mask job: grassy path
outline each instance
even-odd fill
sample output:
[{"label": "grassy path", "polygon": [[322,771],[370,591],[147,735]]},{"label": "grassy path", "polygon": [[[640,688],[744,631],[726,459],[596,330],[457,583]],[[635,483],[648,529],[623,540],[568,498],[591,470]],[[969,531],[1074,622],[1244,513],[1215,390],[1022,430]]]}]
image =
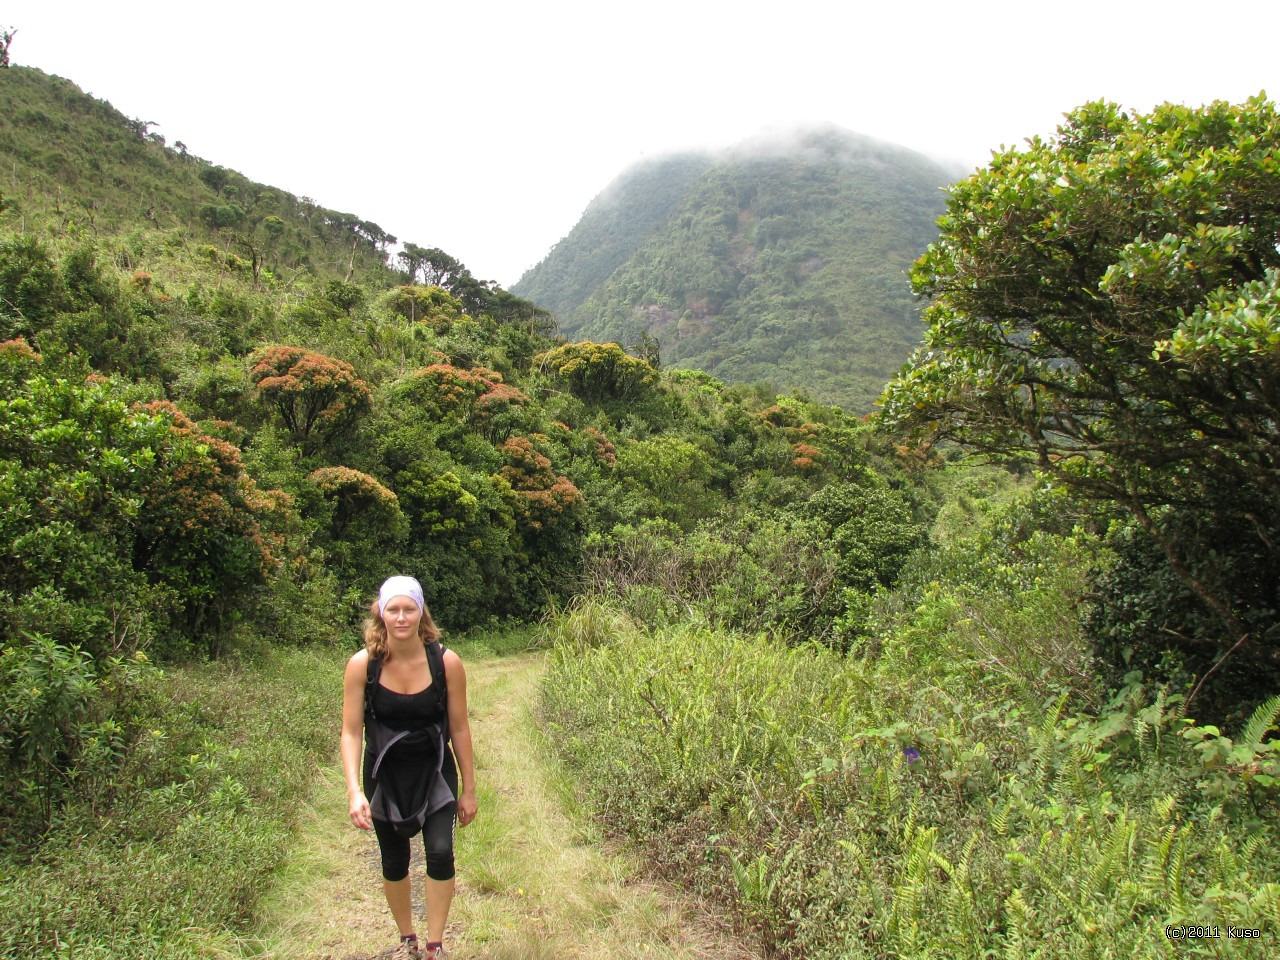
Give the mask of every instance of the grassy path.
[{"label": "grassy path", "polygon": [[[633,860],[605,850],[585,819],[564,811],[572,801],[530,715],[544,659],[537,654],[516,657],[468,659],[467,666],[480,795],[480,816],[457,836],[458,888],[446,940],[454,960],[624,960],[659,957],[674,960],[747,960],[755,955],[732,941],[718,924],[673,890],[640,880]],[[297,852],[267,906],[264,939],[246,946],[246,953],[270,957],[303,957],[318,960],[367,960],[383,953],[394,943],[394,929],[382,897],[374,837],[346,826],[346,800],[339,766],[322,771],[316,802],[302,826]],[[415,861],[411,874],[418,884],[422,865]]]}]

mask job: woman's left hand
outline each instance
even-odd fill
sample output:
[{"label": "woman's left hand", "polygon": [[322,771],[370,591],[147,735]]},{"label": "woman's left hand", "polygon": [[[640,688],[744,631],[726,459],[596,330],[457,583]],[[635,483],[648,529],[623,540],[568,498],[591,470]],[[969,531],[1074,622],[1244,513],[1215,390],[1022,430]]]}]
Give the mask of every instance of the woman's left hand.
[{"label": "woman's left hand", "polygon": [[478,808],[477,798],[474,790],[463,790],[458,802],[458,819],[459,825],[465,827],[475,818]]}]

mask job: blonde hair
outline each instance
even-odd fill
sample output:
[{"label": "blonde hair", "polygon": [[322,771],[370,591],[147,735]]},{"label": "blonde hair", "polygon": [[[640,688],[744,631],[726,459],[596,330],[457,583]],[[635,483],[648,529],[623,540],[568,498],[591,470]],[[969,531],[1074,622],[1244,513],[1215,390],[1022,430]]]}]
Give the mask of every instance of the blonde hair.
[{"label": "blonde hair", "polygon": [[[386,626],[379,609],[379,601],[375,598],[370,608],[370,615],[364,622],[363,634],[365,646],[371,658],[387,660],[391,656]],[[424,604],[421,609],[422,614],[418,627],[419,636],[425,646],[439,641],[441,633],[435,624],[428,608]]]}]

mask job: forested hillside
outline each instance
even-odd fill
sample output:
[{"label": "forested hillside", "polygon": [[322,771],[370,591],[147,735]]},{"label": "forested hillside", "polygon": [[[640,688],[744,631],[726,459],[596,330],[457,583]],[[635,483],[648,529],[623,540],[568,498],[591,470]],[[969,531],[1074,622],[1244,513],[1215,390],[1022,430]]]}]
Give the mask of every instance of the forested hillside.
[{"label": "forested hillside", "polygon": [[682,154],[639,163],[616,179],[588,205],[574,229],[556,245],[536,267],[527,272],[511,290],[565,319],[568,330],[575,310],[635,254],[637,250],[685,198],[695,181],[713,165],[712,157],[700,154]]},{"label": "forested hillside", "polygon": [[4,192],[9,223],[20,228],[45,216],[60,230],[109,235],[145,227],[162,230],[180,227],[216,238],[255,272],[287,265],[345,278],[382,269],[387,247],[397,241],[376,225],[349,214],[331,210],[275,187],[254,183],[237,173],[190,154],[180,141],[166,146],[165,138],[150,130],[152,123],[125,117],[106,102],[87,95],[69,81],[29,68],[6,68],[0,91],[0,155],[4,160]]},{"label": "forested hillside", "polygon": [[[884,416],[868,421],[836,406],[661,363],[612,343],[558,338],[548,310],[475,277],[454,257],[187,154],[65,81],[29,68],[0,68],[0,758],[0,955],[93,959],[247,954],[259,900],[282,862],[317,759],[333,748],[334,682],[376,586],[388,573],[415,573],[445,631],[500,648],[536,632],[551,650],[540,714],[584,801],[607,830],[640,843],[653,867],[718,902],[770,958],[1085,956],[1163,957],[1191,926],[1221,926],[1222,941],[1180,941],[1177,955],[1270,957],[1280,928],[1280,781],[1276,442],[1280,283],[1280,119],[1270,101],[1130,115],[1104,103],[1079,108],[1053,139],[1006,152],[946,193],[940,236],[911,272],[916,293],[929,297],[927,344],[884,390]],[[808,302],[814,331],[843,326],[852,287],[905,330],[918,322],[897,278],[935,230],[935,186],[912,178],[905,220],[900,172],[917,161],[839,136],[814,139],[803,163],[780,153],[700,169],[698,157],[676,162],[692,192],[648,190],[657,231],[598,240],[594,277],[635,248],[600,289],[628,311],[645,304],[660,339],[713,357],[719,328],[741,343],[716,369],[755,371],[752,351]],[[788,361],[836,374],[802,337]],[[626,220],[604,202],[592,213],[603,238]],[[876,242],[855,255],[835,242],[853,233]],[[647,284],[678,279],[669,303]]]},{"label": "forested hillside", "polygon": [[[636,538],[590,557],[595,596],[552,627],[558,641],[543,701],[556,737],[603,823],[640,843],[681,882],[732,902],[774,957],[1272,957],[1280,931],[1280,739],[1280,551],[1280,449],[1280,113],[1262,97],[1243,105],[1163,106],[1142,116],[1099,102],[1071,112],[1055,137],[996,153],[989,167],[951,187],[938,241],[912,268],[914,290],[929,297],[927,342],[886,389],[880,426],[921,469],[882,490],[848,485],[857,467],[808,499],[800,523],[775,515],[732,524],[731,547],[708,526],[688,537]],[[829,570],[807,550],[814,541],[834,544],[841,607],[826,646],[804,643],[822,620],[805,621],[832,593],[765,590],[766,603],[750,604],[762,570],[788,568],[790,583],[828,584]],[[935,457],[964,450],[1016,471],[944,468]]]},{"label": "forested hillside", "polygon": [[949,172],[913,152],[832,128],[802,131],[788,141],[750,141],[714,157],[656,161],[624,174],[591,204],[574,230],[512,289],[553,311],[566,335],[631,344],[656,337],[664,364],[704,370],[730,383],[768,382],[783,390],[804,389],[858,413],[868,413],[881,388],[918,343],[923,329],[905,276],[909,265],[935,236]]}]

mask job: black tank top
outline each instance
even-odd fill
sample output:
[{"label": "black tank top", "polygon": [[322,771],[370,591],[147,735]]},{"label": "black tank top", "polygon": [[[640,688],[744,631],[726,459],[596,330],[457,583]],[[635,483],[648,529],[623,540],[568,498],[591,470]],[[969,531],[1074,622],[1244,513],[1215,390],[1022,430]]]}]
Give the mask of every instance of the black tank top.
[{"label": "black tank top", "polygon": [[424,690],[411,694],[398,693],[387,688],[380,682],[375,685],[373,696],[373,706],[377,716],[385,725],[394,730],[421,730],[442,720],[444,713],[434,682]]}]

